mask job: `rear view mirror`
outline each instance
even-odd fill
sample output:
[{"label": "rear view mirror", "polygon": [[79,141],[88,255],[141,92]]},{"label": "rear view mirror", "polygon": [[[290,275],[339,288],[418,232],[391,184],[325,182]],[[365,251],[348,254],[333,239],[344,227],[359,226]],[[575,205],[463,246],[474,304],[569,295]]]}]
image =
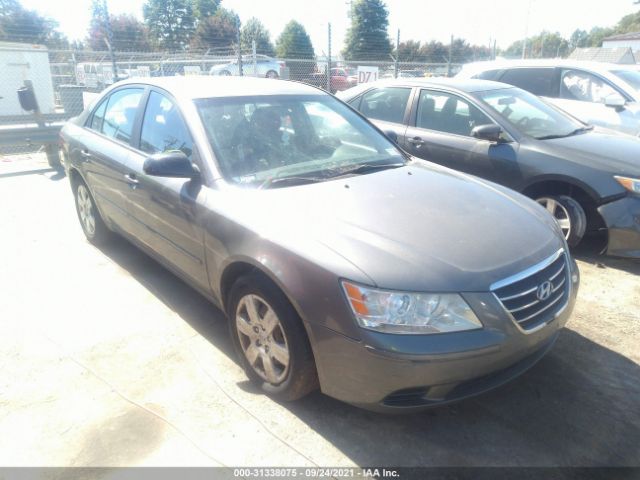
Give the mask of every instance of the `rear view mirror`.
[{"label": "rear view mirror", "polygon": [[199,170],[183,152],[179,151],[172,151],[163,153],[156,154],[146,159],[143,166],[143,171],[149,175],[162,177],[185,178],[194,178],[199,176]]},{"label": "rear view mirror", "polygon": [[604,98],[604,103],[607,107],[611,107],[619,110],[623,109],[626,103],[625,99],[620,95],[616,93],[613,93]]},{"label": "rear view mirror", "polygon": [[486,140],[492,142],[499,142],[501,139],[501,135],[503,131],[499,125],[493,124],[487,124],[474,127],[471,132],[471,136],[479,139]]},{"label": "rear view mirror", "polygon": [[392,130],[385,130],[383,133],[386,135],[389,140],[396,144],[398,143],[398,137],[396,132]]},{"label": "rear view mirror", "polygon": [[36,98],[33,89],[27,86],[25,86],[18,89],[17,92],[20,105],[23,110],[28,111],[34,112],[38,110],[38,106]]}]

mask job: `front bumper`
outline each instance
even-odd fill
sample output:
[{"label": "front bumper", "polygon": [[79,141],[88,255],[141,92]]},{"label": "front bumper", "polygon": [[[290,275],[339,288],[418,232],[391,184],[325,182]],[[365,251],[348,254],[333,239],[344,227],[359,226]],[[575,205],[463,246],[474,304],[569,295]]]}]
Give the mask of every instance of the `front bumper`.
[{"label": "front bumper", "polygon": [[363,339],[356,341],[320,325],[309,325],[322,392],[328,395],[359,407],[377,411],[394,412],[406,412],[457,401],[492,389],[522,374],[549,351],[573,310],[579,280],[572,285],[566,306],[554,316],[544,328],[527,333],[519,329],[492,293],[472,293],[463,295],[472,308],[483,322],[484,328],[475,331],[430,335],[397,335],[363,331]]},{"label": "front bumper", "polygon": [[599,207],[598,211],[602,217],[608,229],[608,239],[607,254],[615,256],[640,258],[640,196],[629,195],[620,199],[606,204]]}]

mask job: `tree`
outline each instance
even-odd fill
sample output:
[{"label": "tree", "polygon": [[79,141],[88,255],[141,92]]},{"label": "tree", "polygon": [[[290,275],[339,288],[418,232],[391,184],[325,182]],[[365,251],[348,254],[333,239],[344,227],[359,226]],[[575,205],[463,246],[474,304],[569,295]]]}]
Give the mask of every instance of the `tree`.
[{"label": "tree", "polygon": [[276,42],[276,52],[279,58],[302,60],[303,61],[287,62],[290,69],[290,79],[303,81],[308,80],[310,75],[316,71],[315,54],[310,38],[305,29],[300,23],[292,20],[285,27]]},{"label": "tree", "polygon": [[[147,51],[151,50],[151,44],[149,40],[149,33],[147,27],[141,22],[131,15],[123,14],[115,16],[110,15],[110,21],[112,33],[112,47],[114,51]],[[93,50],[108,50],[107,35],[103,19],[99,18],[92,18],[86,44]]]},{"label": "tree", "polygon": [[195,30],[195,20],[192,0],[147,0],[143,7],[143,15],[150,32],[151,38],[161,47],[170,50],[182,50],[186,48]]},{"label": "tree", "polygon": [[68,48],[68,41],[64,35],[57,30],[58,26],[57,22],[49,18],[42,16],[35,11],[26,9],[16,0],[0,0],[0,40],[4,41],[24,43],[42,44],[52,48]]},{"label": "tree", "polygon": [[293,59],[315,59],[315,53],[312,45],[311,40],[303,25],[293,20],[285,26],[283,31],[278,38],[276,42],[276,51],[278,56],[282,58]]},{"label": "tree", "polygon": [[250,18],[241,29],[241,49],[244,51],[251,51],[252,47],[252,42],[256,41],[256,53],[269,56],[275,56],[275,50],[270,38],[270,33],[257,18]]},{"label": "tree", "polygon": [[[550,58],[563,57],[569,54],[569,42],[565,39],[557,32],[542,31],[540,34],[527,38],[526,58]],[[510,45],[503,53],[506,57],[520,57],[522,54],[523,40],[518,40]]]},{"label": "tree", "polygon": [[568,42],[569,46],[569,50],[573,51],[574,49],[579,48],[584,48],[588,46],[590,41],[589,35],[586,30],[576,29],[570,37]]},{"label": "tree", "polygon": [[448,47],[441,42],[437,41],[431,41],[421,46],[421,50],[424,61],[429,62],[437,63],[446,62],[448,58]]},{"label": "tree", "polygon": [[420,41],[408,40],[399,44],[398,48],[394,51],[394,55],[397,55],[400,62],[425,62],[423,49]]},{"label": "tree", "polygon": [[194,0],[193,9],[194,15],[198,22],[203,20],[211,16],[215,15],[220,5],[220,0]]},{"label": "tree", "polygon": [[223,8],[219,8],[214,15],[201,19],[191,41],[191,48],[203,50],[215,49],[219,54],[232,54],[237,42],[237,30],[239,23],[239,17],[235,12]]},{"label": "tree", "polygon": [[383,0],[353,0],[350,13],[351,25],[347,31],[343,55],[346,60],[389,60],[389,55],[392,51],[392,46],[387,32],[388,24],[388,10]]}]

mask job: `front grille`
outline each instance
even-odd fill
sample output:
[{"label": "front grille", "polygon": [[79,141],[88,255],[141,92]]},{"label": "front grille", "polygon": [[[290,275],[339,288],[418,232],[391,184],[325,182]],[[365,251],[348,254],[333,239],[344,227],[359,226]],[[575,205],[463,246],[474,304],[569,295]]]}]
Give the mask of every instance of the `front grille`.
[{"label": "front grille", "polygon": [[[509,279],[499,282],[492,290],[503,306],[511,315],[516,323],[525,331],[531,330],[550,321],[566,304],[569,296],[569,274],[566,253],[561,249],[555,255],[526,271]],[[548,298],[544,295],[548,291]]]}]

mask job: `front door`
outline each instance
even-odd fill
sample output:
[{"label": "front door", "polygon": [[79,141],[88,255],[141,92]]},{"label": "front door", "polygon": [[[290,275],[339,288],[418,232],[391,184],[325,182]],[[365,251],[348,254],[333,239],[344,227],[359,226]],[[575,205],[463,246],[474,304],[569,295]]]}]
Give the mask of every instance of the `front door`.
[{"label": "front door", "polygon": [[516,167],[516,143],[496,143],[471,137],[471,132],[474,127],[494,123],[491,119],[472,103],[458,95],[442,91],[422,89],[415,99],[416,104],[412,110],[409,124],[402,147],[412,155],[467,173],[479,176],[500,183],[509,184],[512,179],[509,172]]},{"label": "front door", "polygon": [[152,90],[149,95],[141,127],[138,153],[132,155],[130,176],[136,182],[132,186],[129,208],[137,226],[137,237],[202,287],[209,288],[204,261],[203,230],[200,220],[206,190],[199,179],[166,178],[150,176],[143,172],[144,161],[151,155],[174,150],[181,151],[197,163],[195,150],[191,136],[175,102],[160,92]]}]

